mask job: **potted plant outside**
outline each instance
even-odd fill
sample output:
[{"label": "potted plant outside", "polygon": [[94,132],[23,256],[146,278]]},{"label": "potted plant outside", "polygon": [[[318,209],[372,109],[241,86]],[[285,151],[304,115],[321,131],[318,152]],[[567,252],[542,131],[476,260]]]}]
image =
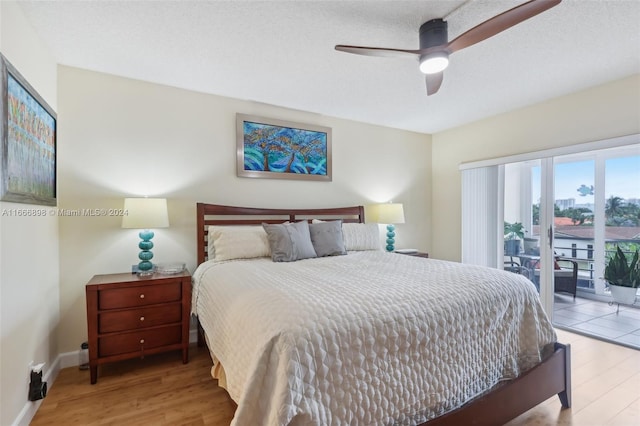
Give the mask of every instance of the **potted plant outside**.
[{"label": "potted plant outside", "polygon": [[505,255],[510,256],[518,256],[520,249],[520,244],[524,237],[524,228],[521,222],[517,222],[513,223],[505,222],[504,225],[504,235]]},{"label": "potted plant outside", "polygon": [[640,285],[640,265],[639,260],[640,254],[640,250],[637,250],[629,262],[625,254],[618,246],[616,252],[608,262],[605,268],[604,275],[604,279],[608,282],[612,297],[616,303],[629,305],[635,303],[637,289]]}]

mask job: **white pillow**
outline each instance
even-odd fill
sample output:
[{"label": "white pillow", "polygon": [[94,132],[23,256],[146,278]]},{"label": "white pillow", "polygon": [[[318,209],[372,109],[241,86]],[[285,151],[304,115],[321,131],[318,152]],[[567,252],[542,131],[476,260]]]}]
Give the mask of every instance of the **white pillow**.
[{"label": "white pillow", "polygon": [[346,251],[353,251],[376,250],[381,250],[379,231],[378,224],[374,223],[367,224],[361,223],[342,223],[342,230]]},{"label": "white pillow", "polygon": [[210,225],[208,231],[208,250],[209,260],[224,261],[222,260],[244,259],[270,256],[269,241],[268,243],[267,235],[262,226],[222,226]]}]

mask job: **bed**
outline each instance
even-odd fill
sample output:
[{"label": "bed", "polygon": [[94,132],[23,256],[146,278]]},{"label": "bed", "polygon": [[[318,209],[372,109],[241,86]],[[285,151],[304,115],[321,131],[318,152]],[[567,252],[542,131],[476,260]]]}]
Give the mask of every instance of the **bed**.
[{"label": "bed", "polygon": [[[570,346],[559,344],[530,281],[516,274],[480,267],[385,252],[374,247],[372,233],[378,226],[365,224],[363,207],[294,210],[235,207],[197,203],[198,269],[194,272],[193,313],[198,317],[199,343],[206,342],[215,364],[211,372],[238,405],[232,425],[417,424],[434,425],[447,424],[500,425],[557,394],[564,408],[571,407]],[[344,255],[311,257],[275,262],[270,258],[281,250],[273,243],[274,235],[291,235],[293,227],[310,229],[317,253],[326,253],[326,246],[319,244],[326,231],[340,229],[344,247],[331,247]],[[267,224],[267,248],[260,231]]]}]

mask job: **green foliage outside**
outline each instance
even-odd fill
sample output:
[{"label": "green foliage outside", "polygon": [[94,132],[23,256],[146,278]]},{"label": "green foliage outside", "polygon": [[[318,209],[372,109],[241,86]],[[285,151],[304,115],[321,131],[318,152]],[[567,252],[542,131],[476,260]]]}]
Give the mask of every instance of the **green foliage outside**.
[{"label": "green foliage outside", "polygon": [[[626,203],[623,198],[616,196],[611,196],[606,202],[605,210],[606,226],[632,227],[636,227],[640,226],[640,206],[636,204]],[[588,208],[570,208],[562,210],[556,205],[554,205],[554,216],[571,218],[574,225],[593,226],[593,214]],[[540,205],[535,203],[532,207],[532,219],[534,225],[539,225],[540,213]]]},{"label": "green foliage outside", "polygon": [[607,264],[616,253],[619,247],[625,254],[631,254],[637,252],[640,248],[640,242],[623,242],[609,242],[605,243],[605,257]]},{"label": "green foliage outside", "polygon": [[640,226],[640,207],[636,204],[625,203],[623,198],[615,196],[611,196],[607,201],[605,210],[606,222],[606,226],[625,226],[627,227]]},{"label": "green foliage outside", "polygon": [[513,240],[517,239],[524,240],[524,228],[523,224],[519,222],[511,223],[504,221],[504,236],[505,240]]}]

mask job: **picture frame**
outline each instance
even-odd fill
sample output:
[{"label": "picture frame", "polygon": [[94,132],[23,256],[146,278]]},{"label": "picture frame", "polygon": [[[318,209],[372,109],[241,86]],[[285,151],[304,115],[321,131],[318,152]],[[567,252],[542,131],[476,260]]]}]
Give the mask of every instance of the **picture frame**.
[{"label": "picture frame", "polygon": [[236,117],[237,137],[237,173],[238,177],[326,181],[332,181],[332,135],[331,128],[323,126],[304,124],[237,113]]},{"label": "picture frame", "polygon": [[57,114],[9,61],[0,53],[0,201],[53,206],[57,206],[56,170],[57,164]]}]

